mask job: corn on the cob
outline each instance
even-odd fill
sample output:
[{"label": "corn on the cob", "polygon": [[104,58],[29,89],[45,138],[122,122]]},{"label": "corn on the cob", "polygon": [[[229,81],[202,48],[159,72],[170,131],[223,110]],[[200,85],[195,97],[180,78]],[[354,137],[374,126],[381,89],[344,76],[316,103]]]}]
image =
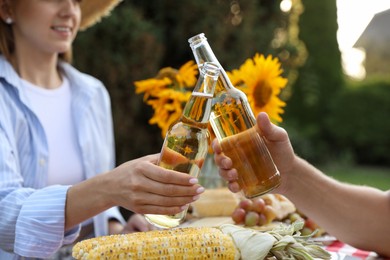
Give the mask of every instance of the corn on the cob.
[{"label": "corn on the cob", "polygon": [[323,259],[330,259],[330,254],[313,242],[309,241],[311,236],[301,236],[299,231],[303,226],[303,221],[293,222],[290,226],[281,225],[273,230],[266,232],[262,232],[251,229],[229,224],[222,225],[218,228],[202,227],[190,227],[165,230],[134,233],[122,235],[103,236],[82,241],[76,244],[73,249],[73,257],[79,260],[84,259],[136,259],[159,260],[191,259],[195,260],[208,259],[223,259],[262,260],[266,258],[279,259],[293,259],[312,260],[316,258]]},{"label": "corn on the cob", "polygon": [[189,227],[185,228],[179,228],[167,230],[159,230],[119,235],[105,236],[82,241],[76,244],[73,249],[73,257],[77,259],[195,259],[239,259],[239,254],[231,237],[222,233],[220,229],[205,227]]}]

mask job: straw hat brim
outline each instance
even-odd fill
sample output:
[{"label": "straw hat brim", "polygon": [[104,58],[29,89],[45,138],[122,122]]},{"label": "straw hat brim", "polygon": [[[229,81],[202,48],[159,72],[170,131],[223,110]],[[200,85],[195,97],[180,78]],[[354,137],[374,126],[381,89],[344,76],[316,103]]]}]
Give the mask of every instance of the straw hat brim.
[{"label": "straw hat brim", "polygon": [[122,1],[120,0],[83,0],[80,5],[82,18],[81,21],[80,26],[80,30],[84,30],[92,26],[98,22],[104,17],[109,15],[112,10],[113,9]]}]

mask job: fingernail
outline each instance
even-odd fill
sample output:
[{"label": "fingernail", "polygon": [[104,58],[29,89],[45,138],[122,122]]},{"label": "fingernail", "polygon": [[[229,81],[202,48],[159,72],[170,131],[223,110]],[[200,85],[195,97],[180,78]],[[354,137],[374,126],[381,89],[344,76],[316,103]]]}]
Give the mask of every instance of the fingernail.
[{"label": "fingernail", "polygon": [[200,197],[200,195],[197,195],[193,197],[193,201],[195,201],[199,199]]},{"label": "fingernail", "polygon": [[199,187],[196,191],[198,194],[204,192],[205,190],[205,188],[203,187]]},{"label": "fingernail", "polygon": [[189,181],[190,184],[197,184],[198,183],[198,179],[196,178],[191,178]]}]

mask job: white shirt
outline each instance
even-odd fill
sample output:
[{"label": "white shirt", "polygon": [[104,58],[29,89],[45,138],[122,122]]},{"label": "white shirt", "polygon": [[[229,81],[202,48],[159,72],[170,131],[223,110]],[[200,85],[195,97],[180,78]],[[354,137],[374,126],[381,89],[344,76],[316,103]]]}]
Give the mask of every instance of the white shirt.
[{"label": "white shirt", "polygon": [[[78,146],[76,133],[74,123],[71,112],[71,92],[68,80],[63,76],[63,82],[61,86],[55,89],[47,89],[33,85],[29,82],[22,80],[23,87],[26,89],[26,94],[31,103],[31,108],[37,116],[42,125],[46,135],[49,151],[48,170],[47,185],[61,184],[62,185],[72,185],[82,181],[86,178],[83,173],[81,158],[81,153]],[[43,159],[40,163],[46,163]]]}]

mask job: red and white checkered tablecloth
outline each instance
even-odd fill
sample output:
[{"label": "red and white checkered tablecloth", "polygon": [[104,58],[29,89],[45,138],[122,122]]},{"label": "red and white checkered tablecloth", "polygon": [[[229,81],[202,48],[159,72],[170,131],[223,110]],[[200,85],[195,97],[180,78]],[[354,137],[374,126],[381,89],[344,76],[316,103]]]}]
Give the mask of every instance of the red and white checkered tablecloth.
[{"label": "red and white checkered tablecloth", "polygon": [[330,244],[326,246],[324,246],[325,250],[326,250],[331,253],[332,257],[332,260],[334,259],[343,260],[371,260],[386,259],[384,258],[380,258],[375,252],[371,252],[358,249],[339,241],[335,241]]}]

